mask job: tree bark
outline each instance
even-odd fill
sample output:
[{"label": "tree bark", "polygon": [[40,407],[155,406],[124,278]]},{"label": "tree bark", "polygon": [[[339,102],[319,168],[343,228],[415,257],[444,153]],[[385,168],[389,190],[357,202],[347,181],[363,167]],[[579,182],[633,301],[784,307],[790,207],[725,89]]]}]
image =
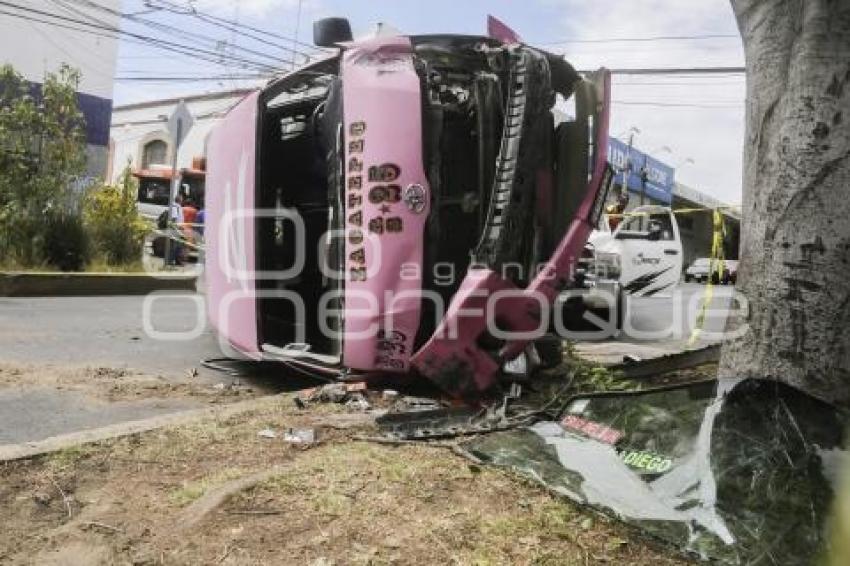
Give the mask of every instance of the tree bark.
[{"label": "tree bark", "polygon": [[748,330],[742,338],[724,344],[719,375],[778,379],[825,400],[850,406],[850,0],[731,0],[744,43],[747,71],[747,130],[744,148],[744,175],[739,290],[749,300]]}]

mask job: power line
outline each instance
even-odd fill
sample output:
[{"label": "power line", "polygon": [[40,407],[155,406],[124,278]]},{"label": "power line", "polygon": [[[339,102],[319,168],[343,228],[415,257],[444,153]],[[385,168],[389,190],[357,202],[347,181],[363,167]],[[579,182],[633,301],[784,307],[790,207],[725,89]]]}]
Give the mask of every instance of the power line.
[{"label": "power line", "polygon": [[[309,60],[312,56],[302,51],[274,42],[268,40],[240,29],[240,28],[245,27],[252,30],[256,28],[235,22],[230,25],[227,20],[221,21],[213,17],[200,13],[196,13],[192,15],[202,21],[215,26],[238,34],[264,44],[272,46],[303,57]],[[326,55],[328,51],[322,50],[293,39],[292,41],[293,45],[298,45]]]},{"label": "power line", "polygon": [[[283,50],[289,53],[293,52],[309,60],[310,56],[301,51],[295,50],[291,47],[277,43],[265,40],[261,38],[233,29],[233,31],[243,36],[251,38],[260,43]],[[138,14],[123,14],[124,17],[137,22],[142,22],[161,25],[166,25],[146,19],[138,17]],[[109,10],[108,8],[90,0],[74,0],[91,6],[99,7],[100,9]],[[159,12],[165,8],[154,6],[150,12],[144,13]],[[182,14],[181,12],[175,12],[171,10],[164,10],[171,13]],[[223,26],[208,22],[221,28]],[[171,26],[167,26],[173,29],[178,29]],[[230,29],[228,26],[223,29]]]},{"label": "power line", "polygon": [[[29,23],[38,23],[53,27],[60,29],[64,29],[92,36],[113,39],[120,39],[117,34],[80,27],[43,19],[18,13],[0,9],[0,15],[4,15],[19,19]],[[185,53],[156,45],[152,45],[148,42],[125,38],[121,40],[132,44],[156,47],[195,59],[199,59],[210,62],[216,62],[205,58],[199,57],[188,52]],[[153,57],[161,59],[161,55]]]},{"label": "power line", "polygon": [[[234,18],[238,23],[240,15],[240,4],[236,3],[234,7]],[[234,45],[237,44],[238,38],[236,32],[232,31],[230,35],[230,44]],[[230,82],[231,88],[236,88],[236,83],[235,79],[231,79]],[[231,75],[235,75],[235,73],[228,68],[226,68],[227,72]],[[294,59],[295,55],[293,53],[292,58]]]},{"label": "power line", "polygon": [[[142,40],[136,42],[168,51],[175,51],[186,54],[192,54],[191,47],[187,46],[171,47],[179,45],[156,38],[125,32],[116,28],[97,24],[29,8],[7,2],[0,1],[0,5],[23,11],[25,15],[17,12],[0,11],[0,13],[27,21],[31,21],[88,34],[115,39],[121,35],[129,36]],[[61,22],[75,23],[86,27],[82,28],[67,25],[50,20],[46,20],[26,15],[26,13],[34,13],[41,16],[55,19]],[[196,54],[192,55],[204,60],[216,62],[214,60]],[[154,42],[161,42],[162,45]]]},{"label": "power line", "polygon": [[697,35],[670,35],[638,37],[617,37],[601,38],[579,39],[541,42],[542,45],[581,44],[606,43],[627,42],[644,42],[667,41],[680,41],[721,39],[740,38],[739,34],[699,34]]},{"label": "power line", "polygon": [[[302,13],[302,0],[298,0],[297,14],[296,18],[296,22],[293,40],[293,45],[297,45],[300,28],[301,17]],[[291,62],[290,68],[294,70],[295,68],[295,58],[293,54]]]},{"label": "power line", "polygon": [[[163,23],[154,21],[131,14],[126,14],[89,0],[72,0],[78,4],[82,4],[117,17],[178,37],[184,40],[197,40],[210,43],[214,46],[218,45],[220,41],[205,35],[194,33]],[[233,44],[232,47],[247,54],[265,58],[279,63],[280,58],[270,54]],[[81,16],[101,25],[109,25],[104,22],[69,6],[60,0],[51,0],[56,4],[71,10],[77,15]]]},{"label": "power line", "polygon": [[[213,25],[239,33],[244,36],[261,42],[268,41],[244,30],[265,36],[282,40],[315,52],[328,53],[328,50],[300,41],[296,38],[273,32],[244,23],[217,16],[199,10],[193,6],[182,6],[168,0],[145,0],[145,5],[179,15],[191,16]],[[288,51],[293,49],[274,42],[269,44]]]},{"label": "power line", "polygon": [[[110,37],[120,36],[129,37],[141,41],[154,48],[190,55],[196,58],[216,63],[220,62],[225,55],[193,46],[170,41],[160,38],[129,32],[113,27],[50,13],[0,0],[0,5],[23,11],[25,14],[4,11],[4,14],[30,21],[37,21],[51,25],[57,25],[56,22],[40,20],[26,14],[34,14],[68,23],[78,24],[94,30],[106,31],[116,35]],[[262,70],[272,71],[279,70],[272,65],[234,55],[225,56],[236,62]]]},{"label": "power line", "polygon": [[54,27],[71,30],[75,31],[100,37],[115,39],[118,37],[114,34],[104,33],[72,26],[28,16],[14,12],[10,12],[5,10],[0,10],[0,14],[22,19],[26,21],[46,24]]}]

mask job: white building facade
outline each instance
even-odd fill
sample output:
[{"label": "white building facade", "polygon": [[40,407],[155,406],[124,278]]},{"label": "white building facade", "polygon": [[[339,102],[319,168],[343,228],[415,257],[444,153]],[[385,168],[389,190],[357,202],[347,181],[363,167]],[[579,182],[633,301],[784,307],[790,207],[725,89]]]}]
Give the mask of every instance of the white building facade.
[{"label": "white building facade", "polygon": [[167,130],[167,122],[180,100],[185,102],[193,119],[193,125],[181,144],[177,159],[177,169],[194,169],[198,164],[198,159],[206,157],[206,146],[212,129],[230,109],[252,90],[242,89],[130,104],[114,108],[110,133],[110,151],[108,179],[117,181],[128,164],[132,171],[137,173],[171,167],[174,149],[171,137]]},{"label": "white building facade", "polygon": [[[119,106],[114,109],[110,134],[107,179],[116,183],[127,168],[139,180],[138,207],[143,216],[155,219],[167,206],[174,173],[180,177],[179,191],[184,200],[199,208],[204,208],[207,145],[212,130],[230,109],[253,90],[241,89],[143,102]],[[172,169],[175,148],[173,139],[168,130],[168,120],[181,100],[185,104],[192,117],[192,126],[184,135],[176,157],[176,169]]]}]

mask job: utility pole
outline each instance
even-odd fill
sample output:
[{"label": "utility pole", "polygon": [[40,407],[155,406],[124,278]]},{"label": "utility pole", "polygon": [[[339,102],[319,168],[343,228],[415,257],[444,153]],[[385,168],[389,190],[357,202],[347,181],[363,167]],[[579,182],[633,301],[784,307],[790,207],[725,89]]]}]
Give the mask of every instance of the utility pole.
[{"label": "utility pole", "polygon": [[290,65],[290,71],[294,71],[296,64],[296,56],[298,44],[298,40],[300,28],[300,24],[302,13],[302,0],[299,0],[298,3],[296,21],[293,40],[292,45],[292,53]]},{"label": "utility pole", "polygon": [[[633,169],[631,154],[633,146],[634,135],[634,131],[630,132],[627,150],[624,177],[624,181],[623,185],[627,195],[629,190],[629,183]],[[640,205],[643,205],[643,192],[641,192]]]}]

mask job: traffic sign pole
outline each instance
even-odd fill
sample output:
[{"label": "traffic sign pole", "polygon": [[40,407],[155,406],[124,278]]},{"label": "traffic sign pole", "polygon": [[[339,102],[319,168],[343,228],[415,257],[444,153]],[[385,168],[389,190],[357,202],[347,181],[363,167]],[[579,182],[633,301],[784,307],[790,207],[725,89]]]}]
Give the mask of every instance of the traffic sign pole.
[{"label": "traffic sign pole", "polygon": [[167,235],[165,244],[165,265],[168,266],[171,254],[172,246],[177,245],[172,242],[172,208],[179,189],[181,179],[177,169],[177,161],[180,147],[185,136],[191,128],[193,124],[193,119],[184,100],[181,100],[175,108],[168,122],[168,128],[173,137],[172,174],[167,212],[169,234]]}]

